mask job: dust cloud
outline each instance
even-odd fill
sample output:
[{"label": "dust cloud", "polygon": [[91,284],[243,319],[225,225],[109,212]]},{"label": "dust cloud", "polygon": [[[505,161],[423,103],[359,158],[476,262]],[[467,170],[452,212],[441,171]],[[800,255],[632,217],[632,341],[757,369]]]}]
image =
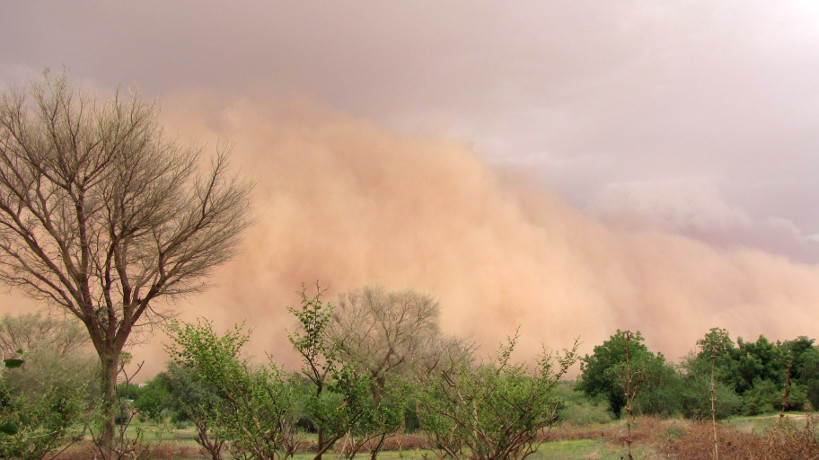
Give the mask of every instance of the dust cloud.
[{"label": "dust cloud", "polygon": [[[209,290],[170,305],[184,320],[207,316],[220,330],[242,320],[254,328],[251,350],[258,359],[268,352],[280,363],[294,363],[285,331],[294,325],[286,307],[297,304],[300,284],[318,281],[332,299],[336,293],[374,282],[395,289],[408,287],[431,293],[442,305],[442,328],[446,332],[476,339],[487,353],[520,327],[519,357],[526,359],[542,349],[567,347],[579,336],[584,354],[619,329],[641,330],[649,346],[675,359],[687,352],[710,327],[727,327],[733,337],[787,339],[802,335],[817,336],[819,320],[811,311],[819,302],[819,268],[757,251],[716,249],[696,240],[651,229],[638,231],[605,225],[568,206],[551,193],[527,182],[525,171],[496,171],[466,146],[436,134],[397,135],[367,121],[297,98],[250,99],[195,92],[171,98],[163,106],[167,134],[213,146],[228,140],[233,150],[233,168],[254,178],[253,211],[258,222],[248,230],[236,258],[213,274]],[[162,369],[165,359],[162,333],[155,333],[149,342],[134,349],[137,360],[146,359],[145,378]]]}]

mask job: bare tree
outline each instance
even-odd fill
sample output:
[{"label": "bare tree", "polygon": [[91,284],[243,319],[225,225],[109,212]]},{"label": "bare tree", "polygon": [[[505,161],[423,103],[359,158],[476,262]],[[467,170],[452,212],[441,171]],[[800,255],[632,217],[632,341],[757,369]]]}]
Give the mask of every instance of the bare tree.
[{"label": "bare tree", "polygon": [[427,351],[437,344],[439,333],[438,324],[440,313],[439,303],[433,297],[411,290],[388,292],[381,287],[368,286],[339,296],[338,303],[334,311],[329,333],[339,347],[343,355],[355,362],[368,373],[373,382],[372,393],[377,405],[389,374],[408,372],[412,362],[423,358]]},{"label": "bare tree", "polygon": [[[414,363],[426,364],[440,348],[438,323],[440,314],[440,304],[431,296],[411,290],[389,292],[381,287],[368,286],[355,291],[341,294],[334,309],[328,332],[338,350],[339,358],[351,364],[367,376],[370,382],[370,390],[376,412],[387,394],[391,389],[392,380],[398,376],[409,376]],[[389,432],[399,427],[386,423],[379,429],[370,431],[360,440],[359,444],[366,442],[368,438],[378,438],[376,445],[371,451],[371,458],[375,458]]]},{"label": "bare tree", "polygon": [[0,355],[7,356],[13,355],[18,348],[28,353],[37,349],[48,349],[59,358],[66,358],[79,351],[88,345],[89,339],[87,332],[77,323],[58,319],[48,316],[43,316],[38,312],[18,316],[4,315],[0,321]]},{"label": "bare tree", "polygon": [[241,231],[248,225],[248,185],[227,173],[227,155],[220,152],[206,172],[199,174],[200,149],[183,147],[165,139],[157,121],[157,108],[134,95],[116,94],[102,101],[77,89],[64,77],[45,74],[43,79],[22,89],[6,90],[0,100],[0,281],[66,310],[81,320],[100,359],[104,420],[101,436],[109,453],[114,430],[115,387],[120,354],[135,326],[163,318],[152,306],[153,300],[199,291],[210,269],[230,259]]}]

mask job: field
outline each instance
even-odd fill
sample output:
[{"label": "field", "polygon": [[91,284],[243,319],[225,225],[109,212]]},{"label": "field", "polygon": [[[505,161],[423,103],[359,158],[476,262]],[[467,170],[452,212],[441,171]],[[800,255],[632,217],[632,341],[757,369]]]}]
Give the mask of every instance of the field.
[{"label": "field", "polygon": [[[819,453],[815,428],[807,428],[805,415],[793,414],[788,416],[779,427],[777,415],[766,415],[754,417],[736,417],[719,425],[721,458],[741,459],[746,458],[812,458]],[[698,423],[681,419],[663,419],[644,417],[638,419],[632,430],[634,459],[712,459],[713,443],[713,426],[709,423]],[[624,420],[607,423],[579,426],[569,423],[555,427],[546,434],[546,440],[530,459],[536,460],[553,459],[582,460],[626,458],[626,428]],[[135,423],[129,430],[129,436],[141,432],[144,445],[148,446],[146,458],[169,459],[193,459],[206,458],[194,441],[195,431],[190,427],[174,427],[152,423]],[[417,447],[426,445],[423,437],[416,434],[403,434],[392,439],[387,443],[388,449],[379,453],[378,458],[388,460],[405,459],[409,460],[436,459],[435,451]],[[87,446],[75,446],[57,458],[67,460],[88,458]],[[297,460],[313,459],[313,454],[305,452],[292,457]],[[337,450],[324,456],[327,460],[341,458]],[[309,442],[312,435],[306,433],[303,438]],[[356,458],[367,458],[367,454],[359,454]]]}]

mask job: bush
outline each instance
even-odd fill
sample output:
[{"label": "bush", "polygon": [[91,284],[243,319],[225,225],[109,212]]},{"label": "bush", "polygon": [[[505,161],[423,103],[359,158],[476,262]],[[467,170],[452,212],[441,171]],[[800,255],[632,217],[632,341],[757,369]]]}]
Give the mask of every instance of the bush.
[{"label": "bush", "polygon": [[682,378],[675,373],[668,365],[665,370],[666,375],[661,381],[657,382],[653,385],[641,387],[634,401],[634,409],[637,414],[648,416],[668,417],[678,414],[682,411],[682,393],[683,383]]},{"label": "bush", "polygon": [[175,365],[181,370],[188,369],[220,398],[212,405],[208,404],[203,415],[206,428],[213,430],[213,439],[230,442],[229,448],[235,458],[276,458],[281,451],[291,453],[295,448],[296,423],[299,419],[300,409],[293,386],[284,381],[282,372],[272,363],[267,366],[251,367],[241,355],[242,348],[250,336],[238,325],[221,336],[214,331],[211,323],[203,320],[196,324],[171,321],[167,329],[173,342],[168,348]]},{"label": "bush", "polygon": [[781,392],[775,383],[769,380],[754,379],[752,388],[748,390],[742,395],[743,405],[743,413],[746,415],[756,415],[765,413],[776,412],[781,408]]},{"label": "bush", "polygon": [[804,411],[806,406],[807,399],[805,389],[800,385],[793,383],[791,387],[789,395],[787,399],[787,410],[792,411]]},{"label": "bush", "polygon": [[[684,378],[680,397],[681,403],[681,412],[684,417],[696,420],[711,419],[711,394],[710,377],[702,376]],[[715,408],[717,420],[723,420],[739,412],[742,406],[742,400],[729,386],[716,381],[715,388],[716,403]]]},{"label": "bush", "polygon": [[539,359],[537,368],[532,372],[522,364],[510,363],[510,356],[518,339],[515,335],[500,349],[496,359],[485,363],[475,364],[470,357],[462,357],[449,369],[443,369],[428,374],[418,389],[419,415],[422,428],[439,455],[445,454],[453,458],[474,458],[523,458],[535,451],[543,440],[541,432],[556,422],[554,415],[559,402],[552,393],[566,371],[576,360],[576,346],[560,355],[543,354]]},{"label": "bush", "polygon": [[[30,349],[25,355],[25,363],[22,367],[4,370],[0,379],[0,425],[17,427],[17,432],[12,435],[0,435],[0,458],[40,459],[49,451],[59,446],[82,430],[92,395],[88,382],[94,376],[95,362],[92,356],[82,353],[79,348],[64,349],[48,341],[48,335],[42,335],[37,339],[42,347]],[[9,316],[0,324],[8,326]],[[35,317],[36,321],[44,321]]]},{"label": "bush", "polygon": [[559,404],[557,412],[557,421],[561,423],[569,423],[580,426],[584,426],[594,424],[600,424],[609,422],[613,419],[613,415],[609,409],[607,401],[602,398],[589,398],[584,393],[577,391],[575,382],[563,382],[554,389],[555,397]]},{"label": "bush", "polygon": [[[807,425],[798,425],[786,420],[781,426],[770,427],[760,434],[743,432],[722,424],[717,426],[720,458],[736,460],[755,460],[759,459],[776,460],[807,459],[819,457],[819,437],[814,424]],[[709,460],[713,458],[713,427],[707,423],[697,423],[686,427],[684,436],[668,438],[660,447],[661,452],[673,458],[683,458],[687,460]]]},{"label": "bush", "polygon": [[170,384],[168,374],[163,372],[158,374],[141,389],[137,398],[135,398],[134,404],[140,415],[153,420],[161,420],[167,417],[174,421],[182,420],[185,416],[178,411],[179,401],[170,391]]},{"label": "bush", "polygon": [[63,388],[51,387],[35,393],[25,391],[4,385],[5,382],[0,381],[2,400],[0,407],[0,424],[13,424],[19,430],[13,435],[0,434],[0,458],[41,459],[52,449],[61,445],[65,438],[74,436],[82,427],[77,423],[87,411],[87,401],[84,397],[85,388],[79,386]]},{"label": "bush", "polygon": [[606,403],[595,403],[591,401],[586,401],[579,403],[571,402],[562,406],[557,413],[557,418],[560,423],[567,422],[580,426],[608,423],[613,420],[613,416]]}]

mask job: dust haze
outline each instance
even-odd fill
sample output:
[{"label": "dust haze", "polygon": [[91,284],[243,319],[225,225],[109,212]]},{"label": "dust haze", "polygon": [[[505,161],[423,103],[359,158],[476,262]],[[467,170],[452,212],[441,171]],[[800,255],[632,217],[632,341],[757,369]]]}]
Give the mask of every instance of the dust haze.
[{"label": "dust haze", "polygon": [[[477,340],[488,353],[520,326],[519,357],[526,359],[545,347],[564,348],[580,337],[584,354],[619,329],[642,330],[649,347],[675,359],[687,352],[710,327],[725,327],[735,336],[754,339],[761,333],[772,339],[787,339],[802,335],[816,336],[818,320],[811,310],[819,303],[819,268],[757,251],[717,249],[697,240],[657,230],[603,224],[566,205],[553,194],[529,182],[525,171],[495,170],[488,166],[478,153],[437,133],[396,134],[360,119],[297,97],[252,99],[192,91],[166,101],[163,108],[167,134],[213,147],[228,141],[233,148],[233,168],[254,178],[253,211],[258,222],[248,230],[236,258],[213,274],[209,290],[169,305],[185,320],[206,316],[221,329],[241,320],[254,328],[251,353],[259,358],[269,351],[278,362],[293,363],[286,331],[294,325],[286,307],[297,304],[300,284],[318,281],[332,299],[336,293],[374,283],[397,289],[408,287],[428,292],[441,301],[443,331]],[[145,343],[133,349],[138,360],[146,360],[145,378],[164,368],[163,335],[157,332]]]}]

